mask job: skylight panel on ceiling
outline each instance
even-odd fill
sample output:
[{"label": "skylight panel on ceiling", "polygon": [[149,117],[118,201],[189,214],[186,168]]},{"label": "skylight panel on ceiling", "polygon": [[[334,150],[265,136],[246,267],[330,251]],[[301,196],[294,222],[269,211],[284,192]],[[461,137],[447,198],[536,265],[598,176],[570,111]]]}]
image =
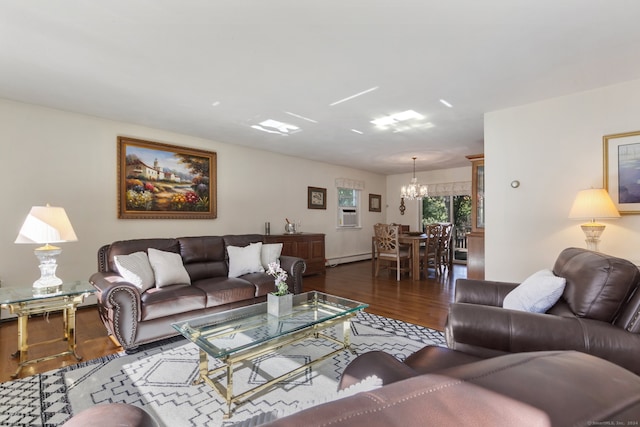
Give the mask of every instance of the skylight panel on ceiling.
[{"label": "skylight panel on ceiling", "polygon": [[407,110],[402,112],[397,113],[372,120],[371,123],[382,129],[393,128],[396,132],[399,131],[407,130],[414,127],[422,127],[420,126],[416,126],[410,122],[423,120],[425,116],[412,110]]},{"label": "skylight panel on ceiling", "polygon": [[268,119],[256,125],[250,126],[254,129],[269,133],[284,135],[289,135],[297,132],[301,130],[299,127],[286,123],[278,121],[272,119]]}]

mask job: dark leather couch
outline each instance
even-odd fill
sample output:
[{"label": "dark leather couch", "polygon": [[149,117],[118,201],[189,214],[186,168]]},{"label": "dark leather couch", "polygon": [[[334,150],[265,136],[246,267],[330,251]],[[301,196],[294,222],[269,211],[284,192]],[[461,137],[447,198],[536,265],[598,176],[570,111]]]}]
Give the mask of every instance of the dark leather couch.
[{"label": "dark leather couch", "polygon": [[640,377],[623,368],[597,357],[574,351],[531,352],[506,355],[485,360],[452,350],[427,347],[402,362],[383,352],[366,353],[355,359],[345,370],[341,386],[345,387],[360,379],[375,375],[384,380],[384,386],[311,408],[269,423],[269,427],[358,426],[376,427],[471,426],[561,426],[636,425],[640,419]]},{"label": "dark leather couch", "polygon": [[456,283],[455,301],[450,306],[446,329],[447,344],[450,348],[481,357],[492,357],[507,353],[549,350],[575,350],[601,357],[632,371],[640,375],[640,275],[637,266],[626,260],[585,249],[569,248],[560,253],[553,268],[553,274],[566,278],[566,285],[560,300],[545,313],[534,313],[503,309],[502,305],[504,297],[519,284],[490,281],[459,279]]},{"label": "dark leather couch", "polygon": [[[97,290],[99,314],[109,333],[126,351],[133,351],[139,345],[178,335],[171,323],[199,316],[266,301],[266,294],[274,290],[274,278],[264,273],[251,273],[235,278],[228,278],[228,261],[227,246],[243,247],[264,240],[262,235],[236,235],[146,239],[119,241],[101,247],[98,252],[98,272],[91,276],[90,281]],[[179,284],[143,292],[120,276],[114,262],[114,256],[149,250],[149,248],[180,254],[184,265],[191,279],[191,285]],[[279,260],[282,268],[289,273],[287,281],[291,293],[302,293],[302,275],[306,266],[302,258],[281,256]]]}]

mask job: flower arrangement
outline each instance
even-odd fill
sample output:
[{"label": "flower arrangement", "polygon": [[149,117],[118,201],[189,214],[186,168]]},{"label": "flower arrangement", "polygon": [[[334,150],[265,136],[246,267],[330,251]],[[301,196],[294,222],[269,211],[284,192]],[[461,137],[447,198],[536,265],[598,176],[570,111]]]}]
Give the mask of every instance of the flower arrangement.
[{"label": "flower arrangement", "polygon": [[275,278],[276,291],[271,293],[277,296],[282,296],[288,294],[289,292],[288,286],[286,282],[288,276],[286,271],[281,268],[279,263],[273,262],[268,265],[267,273]]}]

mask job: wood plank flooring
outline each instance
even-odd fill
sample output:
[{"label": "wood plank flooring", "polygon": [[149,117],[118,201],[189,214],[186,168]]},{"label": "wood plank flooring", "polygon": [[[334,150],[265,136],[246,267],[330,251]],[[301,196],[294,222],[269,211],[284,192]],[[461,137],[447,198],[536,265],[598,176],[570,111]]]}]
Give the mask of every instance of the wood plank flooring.
[{"label": "wood plank flooring", "polygon": [[[429,279],[414,281],[405,276],[399,283],[385,272],[377,278],[372,277],[370,261],[363,261],[328,268],[326,275],[306,276],[303,282],[305,291],[316,290],[364,302],[369,304],[368,312],[440,330],[444,328],[449,303],[453,300],[455,279],[466,277],[466,266],[455,265],[451,273],[442,278],[436,278],[432,271]],[[106,336],[106,331],[99,318],[95,306],[79,309],[77,316],[77,334],[78,352],[85,361],[116,353],[122,350]],[[9,381],[17,368],[17,361],[10,355],[16,351],[17,339],[17,321],[4,321],[0,325],[0,382]],[[48,317],[35,316],[29,320],[29,342],[33,343],[58,338],[62,333],[62,317],[58,314],[52,314]],[[73,356],[66,356],[24,367],[20,374],[20,378],[77,363]],[[30,358],[61,352],[66,349],[66,341],[30,347]]]}]

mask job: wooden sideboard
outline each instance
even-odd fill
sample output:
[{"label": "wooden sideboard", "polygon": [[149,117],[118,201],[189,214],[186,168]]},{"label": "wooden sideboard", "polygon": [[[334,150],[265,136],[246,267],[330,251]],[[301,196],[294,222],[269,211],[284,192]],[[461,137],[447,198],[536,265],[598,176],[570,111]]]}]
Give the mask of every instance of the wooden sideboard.
[{"label": "wooden sideboard", "polygon": [[304,276],[315,274],[325,274],[325,234],[315,233],[297,233],[293,234],[264,235],[264,239],[265,243],[283,243],[282,255],[299,257],[305,260],[306,268]]}]

